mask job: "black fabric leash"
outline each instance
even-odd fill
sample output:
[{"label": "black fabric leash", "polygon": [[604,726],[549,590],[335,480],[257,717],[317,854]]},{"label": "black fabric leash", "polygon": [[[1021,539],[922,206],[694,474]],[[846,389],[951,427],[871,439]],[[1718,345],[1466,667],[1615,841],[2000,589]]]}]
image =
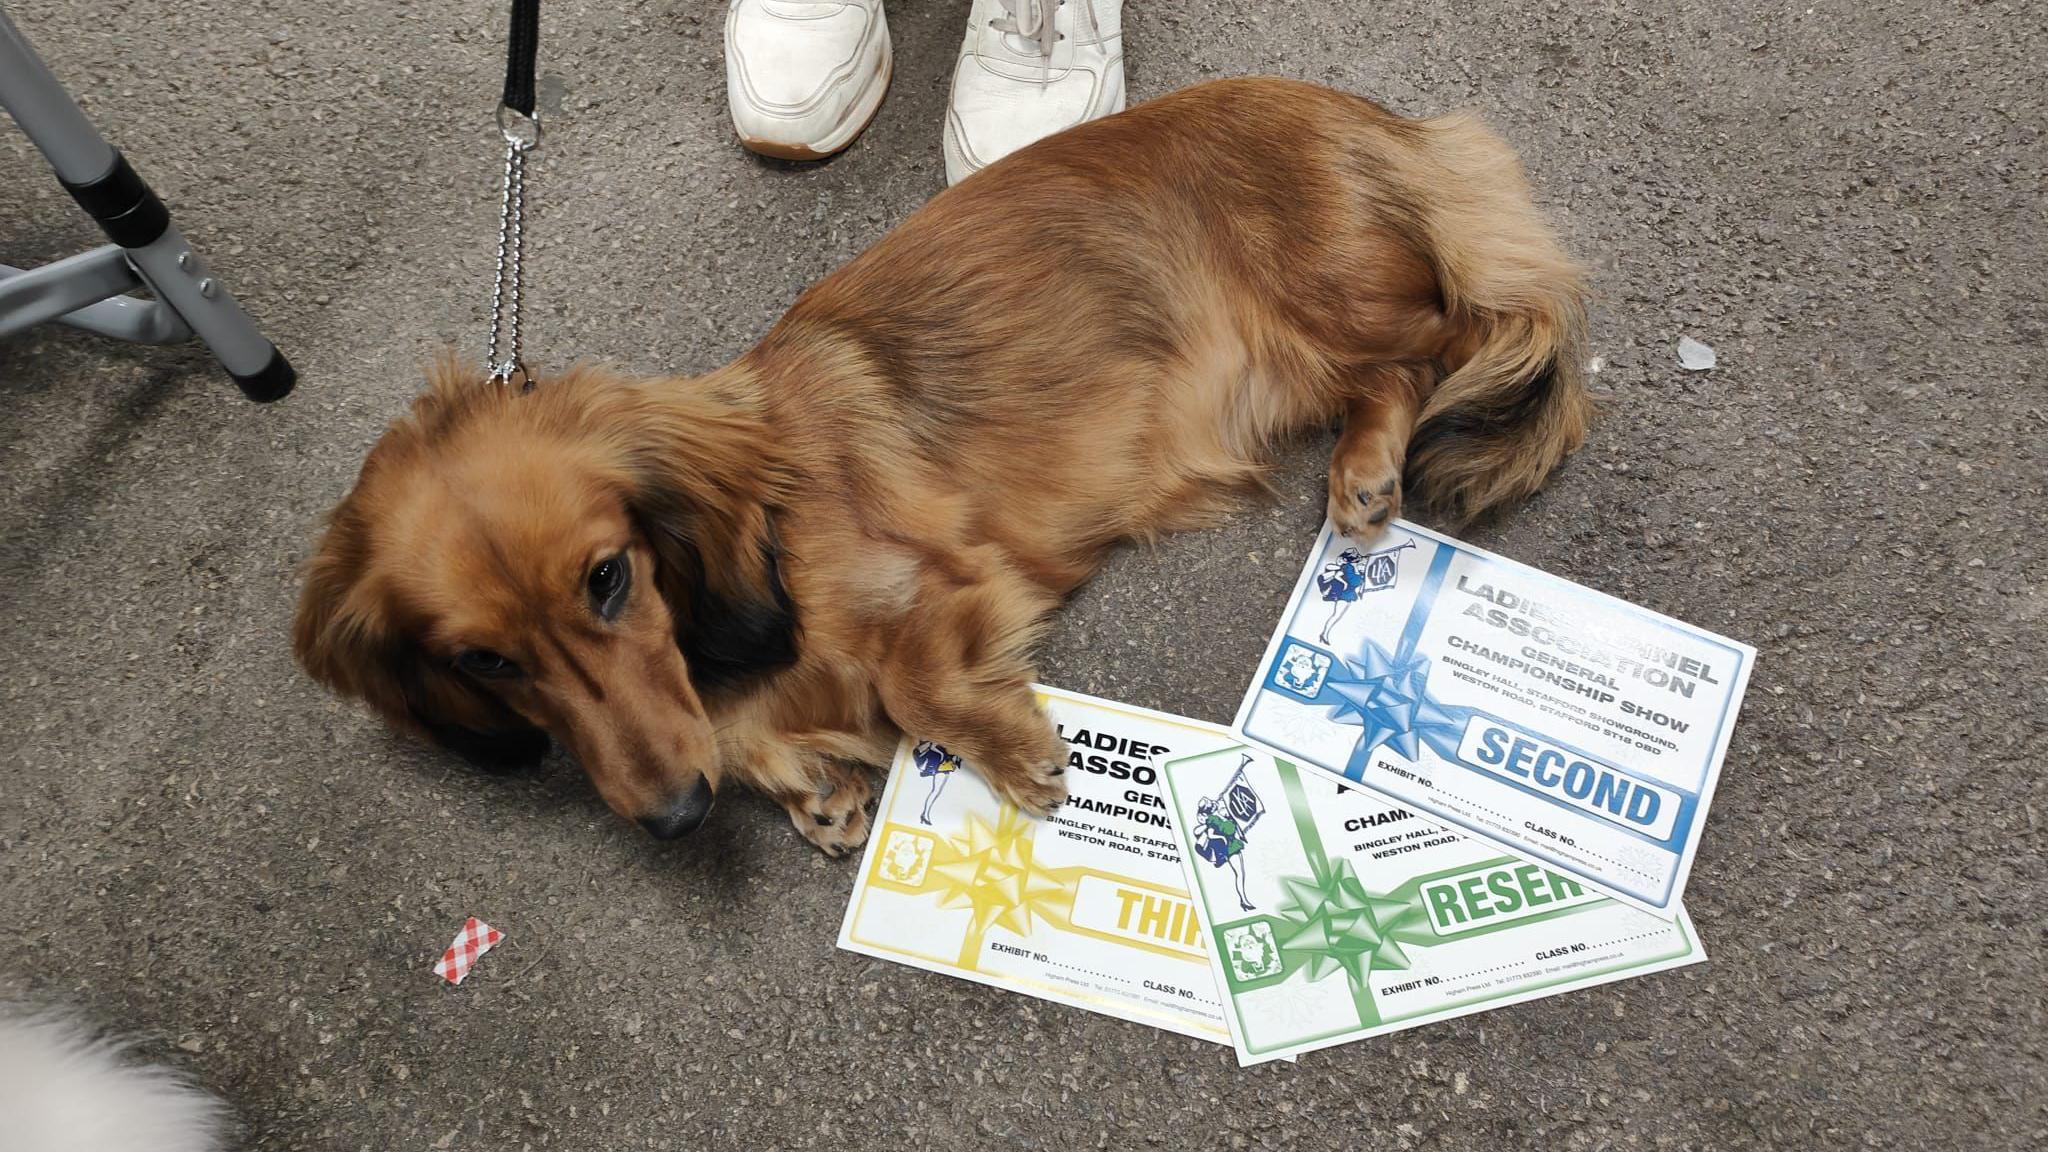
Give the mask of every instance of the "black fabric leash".
[{"label": "black fabric leash", "polygon": [[522,391],[533,385],[523,361],[520,326],[522,297],[526,174],[528,155],[540,146],[541,126],[535,107],[535,73],[538,43],[539,0],[512,0],[504,91],[495,119],[505,144],[503,191],[487,358],[492,380],[509,383],[517,376]]},{"label": "black fabric leash", "polygon": [[512,0],[507,50],[506,74],[502,101],[504,105],[530,119],[535,115],[535,72],[538,44],[539,0]]}]

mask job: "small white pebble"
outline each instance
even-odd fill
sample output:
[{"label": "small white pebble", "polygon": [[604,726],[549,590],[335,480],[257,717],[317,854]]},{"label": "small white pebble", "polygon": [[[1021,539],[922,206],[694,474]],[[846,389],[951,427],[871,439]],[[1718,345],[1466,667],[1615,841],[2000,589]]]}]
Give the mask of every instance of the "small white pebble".
[{"label": "small white pebble", "polygon": [[1677,351],[1680,366],[1689,371],[1702,371],[1714,368],[1717,362],[1715,350],[1710,346],[1687,336],[1682,336],[1678,342]]}]

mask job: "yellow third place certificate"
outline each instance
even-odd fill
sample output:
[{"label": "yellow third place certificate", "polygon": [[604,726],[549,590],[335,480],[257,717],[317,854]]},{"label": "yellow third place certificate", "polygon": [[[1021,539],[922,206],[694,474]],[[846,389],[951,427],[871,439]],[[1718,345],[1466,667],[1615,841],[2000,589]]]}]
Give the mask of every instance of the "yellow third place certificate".
[{"label": "yellow third place certificate", "polygon": [[1235,746],[1235,737],[1218,726],[1041,686],[1038,696],[1069,748],[1069,801],[1044,820],[1030,818],[995,797],[973,770],[938,744],[906,738],[895,758],[841,930],[839,944],[844,949],[1226,1044],[1231,1041],[1180,862],[1180,848],[1157,784],[1155,764]]}]

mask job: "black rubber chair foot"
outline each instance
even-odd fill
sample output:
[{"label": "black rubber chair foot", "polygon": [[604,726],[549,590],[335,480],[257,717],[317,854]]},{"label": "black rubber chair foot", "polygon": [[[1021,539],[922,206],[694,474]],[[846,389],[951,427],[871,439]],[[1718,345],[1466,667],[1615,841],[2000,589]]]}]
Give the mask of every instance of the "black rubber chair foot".
[{"label": "black rubber chair foot", "polygon": [[264,367],[255,373],[246,375],[230,373],[236,384],[250,400],[260,403],[269,403],[282,399],[293,390],[297,378],[295,370],[278,350],[273,347],[271,357]]}]

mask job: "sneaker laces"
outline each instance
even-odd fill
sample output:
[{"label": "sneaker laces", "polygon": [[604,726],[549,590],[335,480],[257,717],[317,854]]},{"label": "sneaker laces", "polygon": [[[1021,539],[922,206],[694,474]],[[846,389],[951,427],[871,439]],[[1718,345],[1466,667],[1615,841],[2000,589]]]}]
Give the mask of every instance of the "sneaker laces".
[{"label": "sneaker laces", "polygon": [[1007,14],[992,19],[989,24],[998,31],[1013,34],[1029,43],[1036,43],[1042,63],[1041,83],[1048,81],[1051,60],[1056,42],[1063,38],[1056,30],[1056,13],[1066,0],[998,0]]}]

